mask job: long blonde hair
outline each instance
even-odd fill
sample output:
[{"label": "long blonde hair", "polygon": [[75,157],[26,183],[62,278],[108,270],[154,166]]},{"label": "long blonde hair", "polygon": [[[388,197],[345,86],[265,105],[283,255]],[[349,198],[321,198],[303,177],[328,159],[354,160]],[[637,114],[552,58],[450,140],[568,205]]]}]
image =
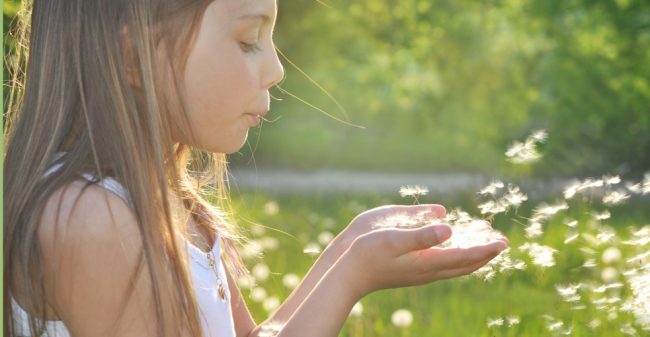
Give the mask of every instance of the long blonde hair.
[{"label": "long blonde hair", "polygon": [[[43,322],[36,318],[45,316],[40,250],[37,237],[38,224],[46,203],[55,191],[79,178],[81,173],[89,172],[101,178],[113,177],[128,190],[130,205],[137,220],[142,239],[142,264],[150,274],[160,336],[179,336],[180,331],[166,331],[164,322],[175,322],[193,336],[201,336],[197,305],[192,290],[188,268],[175,233],[186,229],[174,222],[170,204],[170,193],[178,193],[194,219],[203,228],[220,235],[225,246],[231,271],[242,271],[243,266],[232,245],[240,237],[229,218],[225,155],[203,153],[172,141],[173,128],[179,127],[183,134],[191,134],[181,95],[186,61],[203,14],[210,1],[174,0],[34,0],[23,2],[23,9],[13,30],[17,44],[5,125],[6,146],[4,164],[4,336],[13,336],[13,316],[10,300],[19,288],[23,305],[29,311],[31,331],[43,331]],[[52,174],[44,176],[58,152],[66,152],[62,167]],[[211,187],[216,195],[217,205],[206,202],[201,196],[201,188]],[[163,311],[162,293],[173,293],[171,307]],[[159,275],[172,271],[172,283],[163,282]],[[129,78],[133,67],[139,87],[134,89]]]}]

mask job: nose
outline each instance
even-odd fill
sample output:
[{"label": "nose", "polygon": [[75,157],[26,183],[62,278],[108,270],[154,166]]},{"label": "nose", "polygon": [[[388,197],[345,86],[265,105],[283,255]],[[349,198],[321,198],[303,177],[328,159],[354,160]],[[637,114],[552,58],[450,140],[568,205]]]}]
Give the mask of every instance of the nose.
[{"label": "nose", "polygon": [[265,89],[268,89],[282,81],[284,79],[285,73],[284,68],[280,61],[276,48],[274,46],[266,64],[265,68],[264,81],[263,81]]}]

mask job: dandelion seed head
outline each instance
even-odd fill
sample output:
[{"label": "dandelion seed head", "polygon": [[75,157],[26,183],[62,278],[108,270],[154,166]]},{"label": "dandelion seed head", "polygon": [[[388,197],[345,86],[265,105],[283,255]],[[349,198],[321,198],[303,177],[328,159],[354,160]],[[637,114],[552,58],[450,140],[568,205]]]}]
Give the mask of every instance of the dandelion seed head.
[{"label": "dandelion seed head", "polygon": [[265,289],[261,287],[254,287],[252,290],[251,288],[250,297],[254,302],[260,302],[264,301],[267,297],[267,293]]},{"label": "dandelion seed head", "polygon": [[428,188],[416,185],[408,185],[404,186],[400,186],[399,194],[403,197],[417,197],[426,195],[429,191]]},{"label": "dandelion seed head", "polygon": [[264,213],[271,216],[277,215],[279,212],[279,204],[275,201],[267,201],[263,207]]},{"label": "dandelion seed head", "polygon": [[608,268],[604,268],[601,272],[601,279],[606,283],[612,283],[618,280],[619,276],[619,273],[617,269],[613,267],[606,267]]},{"label": "dandelion seed head", "polygon": [[289,273],[284,275],[282,281],[284,286],[289,289],[295,289],[301,281],[299,276],[295,274],[291,273]]},{"label": "dandelion seed head", "polygon": [[280,303],[280,301],[278,297],[274,296],[266,298],[263,302],[263,305],[262,305],[265,311],[269,312],[269,313],[274,311],[279,307]]},{"label": "dandelion seed head", "polygon": [[602,259],[603,263],[608,264],[612,264],[617,262],[621,260],[622,255],[621,250],[616,247],[613,246],[608,248],[604,251],[602,255]]},{"label": "dandelion seed head", "polygon": [[394,326],[398,328],[405,328],[411,325],[413,320],[413,316],[411,312],[409,310],[405,309],[399,309],[394,312],[391,317],[391,321]]},{"label": "dandelion seed head", "polygon": [[266,264],[261,263],[254,266],[251,271],[252,274],[257,281],[262,282],[268,279],[270,273],[270,269],[269,268]]}]

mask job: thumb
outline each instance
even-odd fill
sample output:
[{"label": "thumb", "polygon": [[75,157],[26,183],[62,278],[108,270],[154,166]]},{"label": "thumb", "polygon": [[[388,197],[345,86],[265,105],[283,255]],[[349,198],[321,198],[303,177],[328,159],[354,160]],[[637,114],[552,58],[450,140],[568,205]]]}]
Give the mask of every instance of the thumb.
[{"label": "thumb", "polygon": [[405,253],[417,250],[427,249],[440,244],[449,239],[452,233],[451,227],[445,224],[438,224],[434,225],[430,225],[415,229],[409,229],[401,230],[399,234],[403,249],[402,253]]}]

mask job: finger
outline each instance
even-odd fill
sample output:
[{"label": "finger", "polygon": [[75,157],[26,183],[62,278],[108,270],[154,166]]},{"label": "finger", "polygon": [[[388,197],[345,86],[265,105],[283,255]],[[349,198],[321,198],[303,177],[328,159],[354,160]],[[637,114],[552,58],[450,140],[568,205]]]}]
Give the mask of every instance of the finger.
[{"label": "finger", "polygon": [[417,205],[398,205],[391,207],[391,211],[401,212],[405,212],[405,213],[414,215],[418,214],[422,214],[425,212],[430,214],[434,218],[442,218],[446,216],[446,210],[444,206],[437,204],[421,204]]},{"label": "finger", "polygon": [[440,244],[451,237],[451,227],[444,224],[436,224],[414,229],[400,229],[394,230],[389,234],[398,255],[419,250],[427,249]]},{"label": "finger", "polygon": [[482,261],[492,259],[508,247],[504,241],[498,240],[483,245],[466,248],[438,248],[436,247],[416,252],[417,256],[417,264],[419,264],[419,270],[450,270],[467,267],[473,265]]},{"label": "finger", "polygon": [[444,270],[435,272],[429,275],[430,281],[447,279],[471,274],[478,270],[484,266],[491,261],[495,257],[491,257],[486,259],[464,267],[448,270]]}]

